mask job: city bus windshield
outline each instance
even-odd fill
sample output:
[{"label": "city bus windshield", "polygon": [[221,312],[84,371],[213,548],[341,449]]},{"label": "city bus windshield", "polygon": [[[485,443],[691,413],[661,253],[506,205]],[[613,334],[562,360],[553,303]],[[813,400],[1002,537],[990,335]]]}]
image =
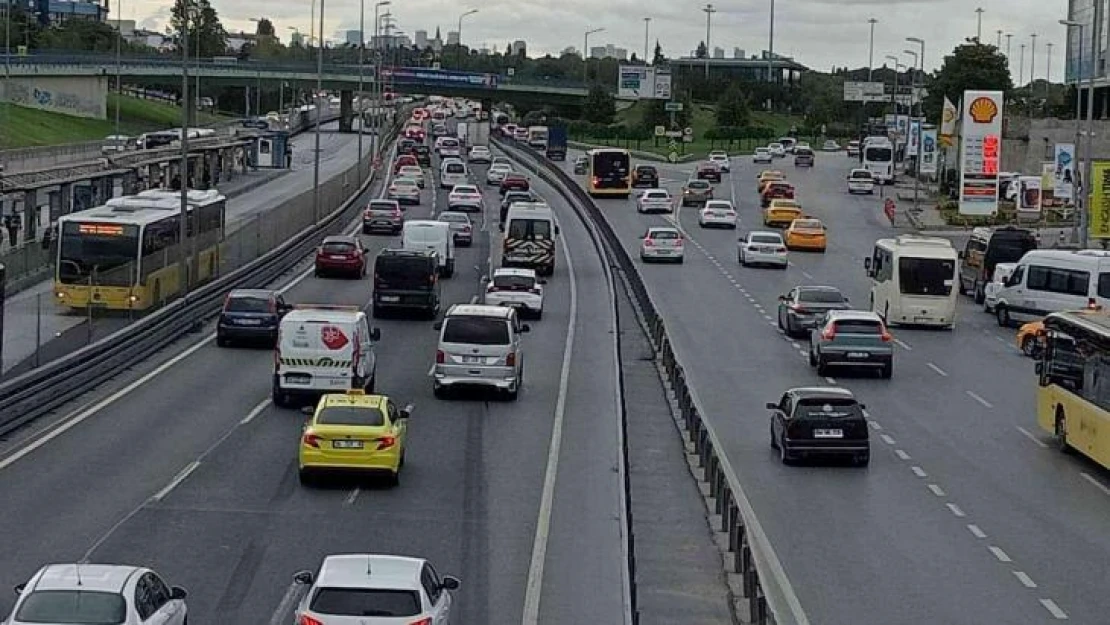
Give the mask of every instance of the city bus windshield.
[{"label": "city bus windshield", "polygon": [[64,222],[61,229],[59,247],[58,281],[64,284],[88,284],[91,276],[93,284],[116,286],[129,286],[133,281],[138,256],[139,226],[103,223]]},{"label": "city bus windshield", "polygon": [[876,162],[888,162],[892,160],[893,153],[891,148],[887,147],[868,147],[865,151],[864,160]]}]

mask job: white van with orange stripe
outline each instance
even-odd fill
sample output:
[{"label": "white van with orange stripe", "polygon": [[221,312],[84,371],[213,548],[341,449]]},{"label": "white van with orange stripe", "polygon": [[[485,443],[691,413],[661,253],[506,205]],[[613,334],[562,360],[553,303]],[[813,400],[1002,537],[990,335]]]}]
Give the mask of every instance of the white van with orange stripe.
[{"label": "white van with orange stripe", "polygon": [[272,400],[277,407],[289,406],[298,400],[315,400],[321,395],[327,393],[345,392],[352,389],[363,389],[368,393],[374,393],[376,377],[376,360],[375,345],[380,339],[380,329],[370,329],[366,314],[355,306],[305,305],[295,307],[282,318],[275,349]]}]

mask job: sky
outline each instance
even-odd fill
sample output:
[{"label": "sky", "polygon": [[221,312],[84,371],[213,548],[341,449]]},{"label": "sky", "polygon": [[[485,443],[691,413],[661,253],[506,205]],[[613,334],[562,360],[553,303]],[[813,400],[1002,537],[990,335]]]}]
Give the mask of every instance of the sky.
[{"label": "sky", "polygon": [[[875,18],[874,67],[883,66],[887,55],[897,55],[905,65],[914,61],[902,51],[918,47],[904,41],[909,36],[926,40],[925,69],[935,70],[954,46],[977,33],[977,7],[982,7],[982,39],[995,44],[1002,29],[1002,50],[1006,49],[1005,33],[1011,34],[1011,70],[1017,80],[1022,43],[1026,44],[1023,76],[1027,79],[1033,59],[1032,34],[1036,36],[1036,78],[1063,76],[1065,29],[1057,21],[1066,17],[1067,0],[777,0],[774,49],[814,69],[827,71],[834,66],[864,67],[868,66],[870,18]],[[651,17],[649,39],[651,48],[658,38],[667,56],[687,56],[706,36],[706,14],[700,10],[705,4],[690,0],[559,0],[394,0],[390,7],[399,29],[411,36],[415,30],[428,30],[430,37],[439,25],[444,35],[458,28],[458,14],[476,7],[479,12],[464,19],[463,43],[503,50],[511,40],[525,39],[530,57],[547,52],[556,55],[569,45],[581,50],[586,29],[605,28],[588,39],[591,47],[609,43],[643,55],[646,17]],[[772,0],[718,0],[711,18],[710,47],[723,47],[728,58],[738,46],[749,56],[767,48]],[[255,30],[250,18],[269,17],[283,41],[287,41],[293,27],[306,33],[310,30],[313,0],[273,2],[266,0],[210,0],[228,30]],[[324,32],[327,39],[344,40],[343,31],[359,29],[359,0],[325,0]],[[161,31],[167,22],[171,0],[115,0],[123,3],[123,19],[134,19],[143,26]],[[371,33],[375,0],[365,0],[367,32]],[[1045,43],[1055,44],[1050,60]]]}]

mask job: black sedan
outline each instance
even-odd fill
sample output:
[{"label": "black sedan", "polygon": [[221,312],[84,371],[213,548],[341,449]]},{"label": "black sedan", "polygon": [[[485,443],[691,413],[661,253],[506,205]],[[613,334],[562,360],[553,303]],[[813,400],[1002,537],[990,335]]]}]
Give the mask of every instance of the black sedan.
[{"label": "black sedan", "polygon": [[791,388],[784,392],[779,401],[765,404],[771,412],[770,435],[770,446],[777,451],[783,464],[790,464],[801,458],[832,457],[849,458],[855,466],[867,466],[870,460],[869,427],[864,413],[865,405],[858,402],[850,390],[836,387]]},{"label": "black sedan", "polygon": [[722,179],[721,169],[717,164],[709,161],[706,161],[698,165],[695,178],[702,180],[708,180],[715,183],[720,183]]},{"label": "black sedan", "polygon": [[788,293],[779,297],[778,314],[778,326],[788,336],[794,338],[806,336],[824,314],[831,310],[845,310],[849,308],[849,300],[837,288],[826,286],[797,286]]},{"label": "black sedan", "polygon": [[226,297],[218,319],[217,332],[217,345],[223,347],[228,346],[237,341],[250,341],[272,346],[276,340],[281,317],[293,307],[286,304],[281,294],[276,291],[263,289],[237,289],[230,292]]}]

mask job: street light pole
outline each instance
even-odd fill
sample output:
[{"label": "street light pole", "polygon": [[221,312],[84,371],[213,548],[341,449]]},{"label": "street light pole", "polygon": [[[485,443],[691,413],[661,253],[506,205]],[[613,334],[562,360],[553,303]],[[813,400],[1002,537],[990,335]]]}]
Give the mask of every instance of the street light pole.
[{"label": "street light pole", "polygon": [[[1080,231],[1080,246],[1085,249],[1088,244],[1088,230],[1090,206],[1090,196],[1094,186],[1092,178],[1092,157],[1094,128],[1093,124],[1094,114],[1094,68],[1089,74],[1088,83],[1086,121],[1086,140],[1084,146],[1084,170],[1081,180],[1083,210],[1080,211],[1081,224]],[[1102,37],[1102,25],[1105,18],[1104,9],[1104,2],[1100,1],[1095,3],[1094,18],[1092,22],[1092,66],[1097,65],[1100,44]]]},{"label": "street light pole", "polygon": [[[922,135],[924,120],[923,111],[920,110],[922,103],[918,100],[919,112],[918,110],[919,121],[915,129],[917,149],[915,163],[914,196],[914,211],[918,211],[919,191],[919,184],[921,176],[921,164],[924,153],[924,145],[922,139]],[[918,57],[921,77],[924,78],[925,56],[925,42],[922,38],[912,37],[908,37],[907,41],[913,43],[918,43],[920,53]],[[910,88],[913,90],[913,98],[917,95],[916,84]]]},{"label": "street light pole", "polygon": [[1005,34],[1007,46],[1006,49],[1006,55],[1008,63],[1010,62],[1011,52],[1011,40],[1013,36],[1012,34]]},{"label": "street light pole", "polygon": [[1052,52],[1054,45],[1051,41],[1046,46],[1046,95],[1049,93],[1051,82],[1051,74]]},{"label": "street light pole", "polygon": [[375,78],[372,88],[373,95],[371,100],[374,104],[374,114],[371,125],[374,129],[374,141],[375,151],[380,150],[381,132],[381,127],[383,115],[383,109],[381,105],[384,91],[383,89],[381,68],[382,56],[380,52],[380,8],[391,5],[391,0],[381,0],[374,5],[374,33],[372,41],[374,51],[373,58]]},{"label": "street light pole", "polygon": [[646,66],[648,64],[651,62],[648,60],[649,50],[649,41],[650,25],[652,18],[650,17],[644,17],[643,20],[645,24],[644,41],[644,55],[643,59]]},{"label": "street light pole", "polygon": [[705,78],[709,79],[711,51],[710,46],[711,24],[711,15],[717,11],[712,4],[708,4],[701,9],[706,15],[706,43],[705,41],[706,52],[704,68],[705,74]]},{"label": "street light pole", "polygon": [[[774,34],[775,12],[775,0],[771,0],[770,5],[769,35],[767,76],[769,82],[773,84],[775,82],[774,75]],[[767,102],[767,110],[772,112],[773,106],[773,98],[769,95]],[[769,91],[769,94],[773,92]]]},{"label": "street light pole", "polygon": [[1024,55],[1026,44],[1020,44],[1019,67],[1019,88],[1024,85]]},{"label": "street light pole", "polygon": [[188,210],[189,138],[188,134],[190,101],[188,63],[189,57],[188,38],[189,11],[185,10],[182,16],[181,42],[182,54],[182,124],[180,140],[180,161],[179,165],[180,195],[179,238],[179,282],[182,294],[187,295],[190,287],[189,256],[187,252],[188,236]]},{"label": "street light pole", "polygon": [[363,166],[364,154],[363,150],[364,118],[362,112],[363,108],[364,76],[365,22],[365,0],[360,0],[359,23],[359,38],[358,61],[359,68],[357,96],[358,108],[358,135],[357,140],[358,162],[358,179],[360,187],[363,180]]},{"label": "street light pole", "polygon": [[997,32],[997,36],[996,47],[1001,50],[1001,40],[1003,33],[1003,31],[1004,30],[1000,29],[995,32]]},{"label": "street light pole", "polygon": [[982,22],[982,15],[985,11],[980,7],[975,10],[977,17],[977,29],[976,42],[981,44]]},{"label": "street light pole", "polygon": [[874,42],[875,25],[879,21],[875,18],[871,18],[867,21],[870,25],[869,61],[868,66],[869,69],[868,74],[868,82],[871,82],[873,77],[873,64]]},{"label": "street light pole", "polygon": [[583,57],[584,64],[583,67],[583,82],[588,85],[588,39],[590,35],[604,31],[605,27],[598,27],[600,28],[586,30],[584,34]]},{"label": "street light pole", "polygon": [[897,99],[897,92],[899,85],[899,67],[903,67],[896,56],[890,55],[886,55],[885,59],[892,61],[894,65],[895,74],[894,75],[894,84],[891,96],[891,102],[895,119],[895,129],[897,133],[899,115]]},{"label": "street light pole", "polygon": [[[1083,61],[1083,34],[1086,23],[1071,20],[1059,20],[1059,23],[1067,28],[1067,38],[1070,39],[1071,27],[1076,27],[1078,31],[1077,49],[1078,51],[1077,66],[1075,74],[1076,89],[1074,150],[1077,152],[1081,143],[1082,103]],[[1072,225],[1071,241],[1077,244],[1080,240],[1080,226],[1081,218],[1077,218]],[[1078,205],[1079,196],[1078,191],[1078,186],[1073,183],[1073,200]]]},{"label": "street light pole", "polygon": [[322,110],[320,96],[322,92],[322,81],[324,54],[323,37],[325,1],[319,0],[320,9],[319,20],[319,45],[317,51],[317,75],[316,86],[313,96],[316,114],[314,133],[314,162],[313,185],[313,207],[314,221],[319,221],[320,217],[320,153],[321,135],[320,137]]},{"label": "street light pole", "polygon": [[[122,0],[117,0],[117,16],[116,23],[117,33],[115,50],[116,56],[116,98],[114,114],[114,133],[116,137],[112,144],[119,145],[120,125],[120,101],[122,96],[121,79],[121,57],[122,35]],[[8,1],[10,6],[11,0]]]},{"label": "street light pole", "polygon": [[457,65],[459,70],[462,71],[462,28],[463,18],[478,12],[478,9],[471,9],[459,15],[457,33],[458,38],[457,47]]}]

